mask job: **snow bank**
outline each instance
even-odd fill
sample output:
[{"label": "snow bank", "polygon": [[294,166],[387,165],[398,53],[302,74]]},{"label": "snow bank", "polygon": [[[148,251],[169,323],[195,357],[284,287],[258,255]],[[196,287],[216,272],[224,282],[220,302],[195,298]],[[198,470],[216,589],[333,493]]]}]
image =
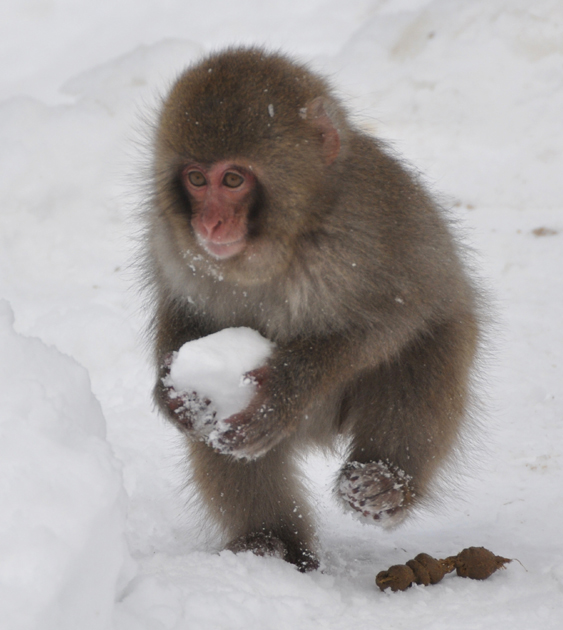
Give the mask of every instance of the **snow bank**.
[{"label": "snow bank", "polygon": [[87,372],[72,359],[36,339],[24,337],[14,332],[12,312],[6,301],[0,301],[0,407],[2,411],[0,418],[0,502],[2,513],[0,524],[0,623],[3,628],[14,630],[80,630],[109,628],[120,574],[126,558],[123,535],[125,498],[119,468],[105,439],[105,423],[99,404],[91,391]]}]

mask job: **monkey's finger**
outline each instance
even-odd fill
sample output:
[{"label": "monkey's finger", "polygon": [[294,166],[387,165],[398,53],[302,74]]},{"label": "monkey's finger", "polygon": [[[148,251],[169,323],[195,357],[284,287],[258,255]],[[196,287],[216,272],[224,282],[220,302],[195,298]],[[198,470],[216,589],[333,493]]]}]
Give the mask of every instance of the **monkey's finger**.
[{"label": "monkey's finger", "polygon": [[262,366],[262,367],[252,370],[244,374],[244,379],[249,381],[257,387],[260,388],[264,385],[269,375],[269,366]]},{"label": "monkey's finger", "polygon": [[169,373],[174,359],[174,352],[168,352],[163,356],[162,363],[161,367],[165,369],[166,373]]},{"label": "monkey's finger", "polygon": [[223,426],[218,430],[213,432],[210,437],[210,444],[217,452],[228,454],[240,459],[257,459],[266,453],[285,436],[278,432],[269,430],[253,418],[238,418],[238,414],[227,420],[229,424],[225,427],[226,421],[221,422]]}]

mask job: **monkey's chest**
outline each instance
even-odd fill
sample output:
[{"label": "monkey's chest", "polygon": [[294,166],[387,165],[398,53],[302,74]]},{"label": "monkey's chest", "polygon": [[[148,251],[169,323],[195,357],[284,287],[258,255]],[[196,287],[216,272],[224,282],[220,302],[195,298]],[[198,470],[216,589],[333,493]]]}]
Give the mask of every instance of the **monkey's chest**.
[{"label": "monkey's chest", "polygon": [[243,288],[225,283],[197,293],[195,299],[202,316],[213,320],[214,328],[220,329],[230,327],[246,326],[258,331],[269,339],[281,341],[313,333],[317,334],[333,330],[340,319],[338,301],[318,283],[313,286],[280,282],[277,286]]}]

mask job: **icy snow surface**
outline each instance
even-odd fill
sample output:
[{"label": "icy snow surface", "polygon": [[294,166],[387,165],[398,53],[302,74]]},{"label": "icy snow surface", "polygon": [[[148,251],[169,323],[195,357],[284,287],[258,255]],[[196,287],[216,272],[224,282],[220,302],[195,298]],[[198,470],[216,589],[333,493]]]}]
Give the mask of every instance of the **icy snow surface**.
[{"label": "icy snow surface", "polygon": [[[0,475],[0,628],[10,630],[60,630],[371,629],[375,628],[552,630],[563,628],[563,3],[559,0],[255,0],[191,2],[184,0],[99,0],[95,2],[3,0],[0,23],[0,297]],[[489,330],[490,351],[478,389],[487,409],[479,412],[482,436],[468,450],[456,485],[440,504],[390,532],[360,524],[339,509],[329,492],[339,462],[314,455],[305,464],[318,517],[323,570],[303,575],[282,561],[222,551],[190,496],[181,437],[154,410],[150,399],[153,377],[141,336],[145,321],[130,262],[139,225],[134,218],[147,187],[143,137],[160,98],[181,69],[204,53],[232,43],[258,43],[289,52],[330,77],[361,125],[385,139],[421,171],[446,204],[475,253],[473,263],[493,296],[495,324]],[[439,584],[395,594],[378,592],[373,582],[377,571],[425,552],[443,558],[471,545],[483,545],[504,556],[521,560],[482,583],[448,576]]]}]

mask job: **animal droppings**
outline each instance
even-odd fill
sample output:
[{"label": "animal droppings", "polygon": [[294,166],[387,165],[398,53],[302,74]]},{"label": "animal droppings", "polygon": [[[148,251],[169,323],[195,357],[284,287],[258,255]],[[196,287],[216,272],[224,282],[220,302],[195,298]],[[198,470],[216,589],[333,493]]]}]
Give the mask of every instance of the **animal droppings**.
[{"label": "animal droppings", "polygon": [[455,569],[458,576],[482,580],[486,579],[513,560],[498,556],[483,547],[470,547],[465,549],[456,556],[452,556],[444,559],[436,559],[425,553],[420,553],[412,560],[403,565],[393,565],[388,570],[379,572],[376,577],[376,584],[382,591],[390,587],[392,591],[404,591],[414,583],[426,586],[440,582],[444,576]]}]

